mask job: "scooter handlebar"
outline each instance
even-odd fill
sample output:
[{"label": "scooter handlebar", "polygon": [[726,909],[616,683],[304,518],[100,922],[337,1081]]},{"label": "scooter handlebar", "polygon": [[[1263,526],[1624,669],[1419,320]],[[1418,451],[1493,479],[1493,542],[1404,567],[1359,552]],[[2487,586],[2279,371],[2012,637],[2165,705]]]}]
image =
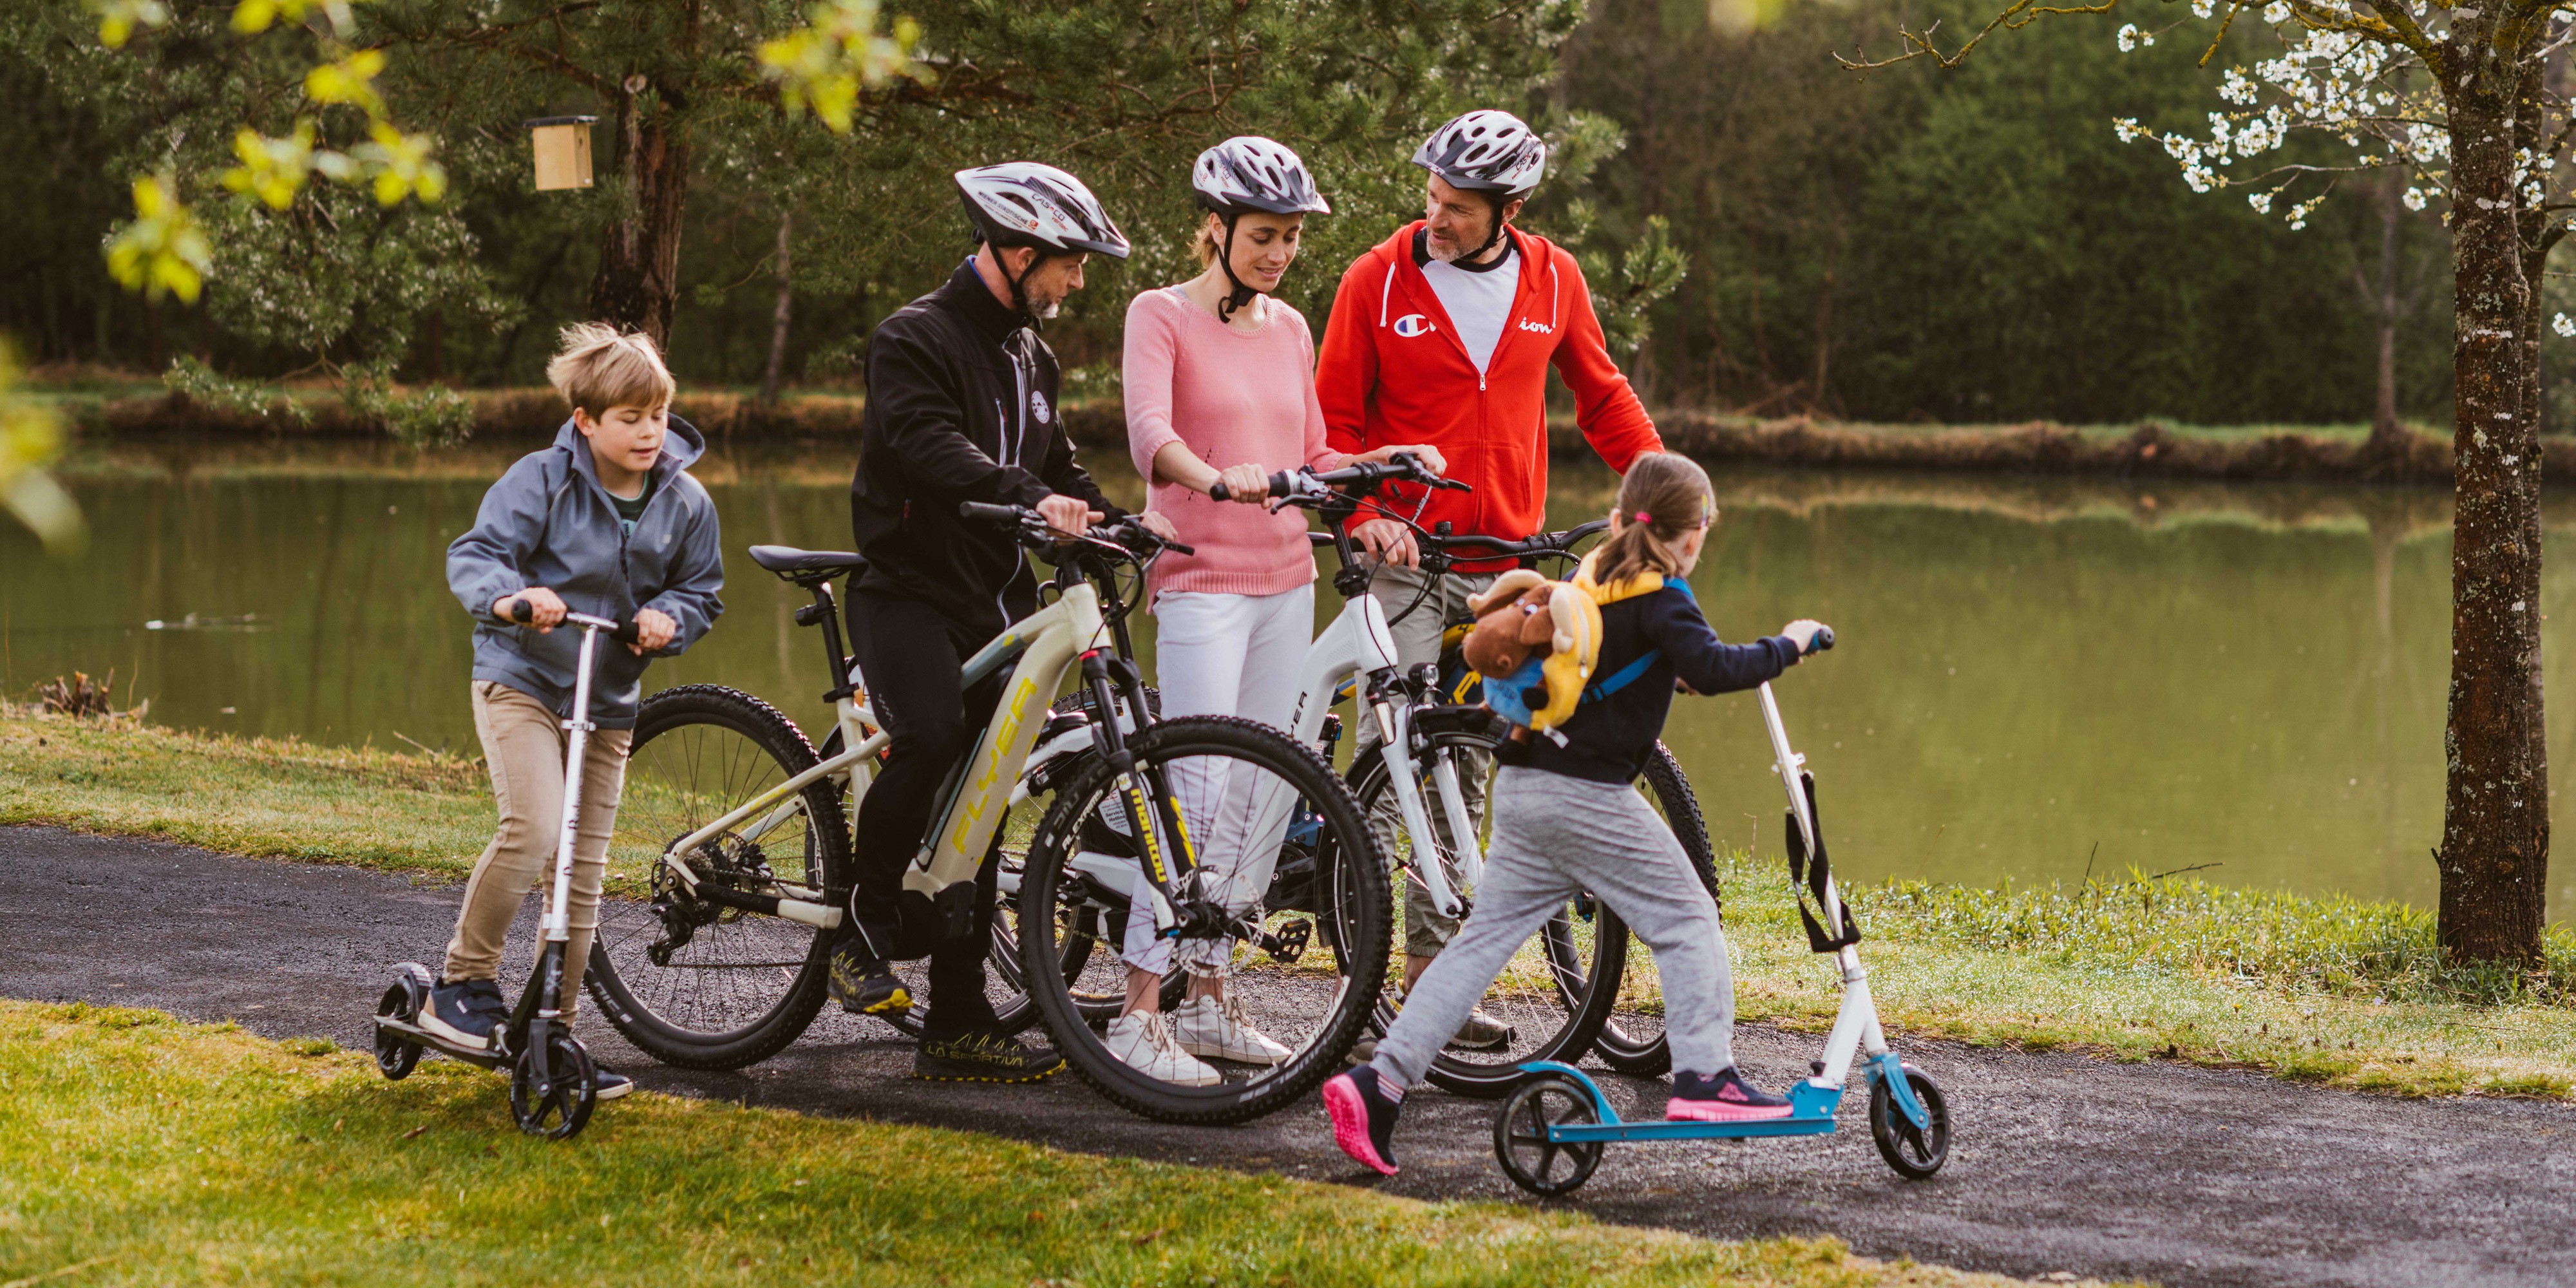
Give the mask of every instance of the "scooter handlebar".
[{"label": "scooter handlebar", "polygon": [[1809,643],[1804,655],[1810,655],[1830,650],[1834,646],[1835,636],[1831,626],[1820,625]]},{"label": "scooter handlebar", "polygon": [[[567,624],[604,631],[612,641],[631,644],[638,641],[639,633],[636,623],[632,621],[621,624],[610,619],[589,614],[568,611],[564,619]],[[534,606],[524,597],[513,596],[508,620],[521,624],[531,624],[535,618]]]}]

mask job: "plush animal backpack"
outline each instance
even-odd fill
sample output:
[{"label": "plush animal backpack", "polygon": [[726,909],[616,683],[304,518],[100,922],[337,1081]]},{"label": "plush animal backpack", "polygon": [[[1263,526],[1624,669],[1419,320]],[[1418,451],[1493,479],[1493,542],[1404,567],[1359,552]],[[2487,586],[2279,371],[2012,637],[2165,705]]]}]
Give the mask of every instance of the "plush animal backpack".
[{"label": "plush animal backpack", "polygon": [[[1599,700],[1635,681],[1660,655],[1652,650],[1597,684],[1592,682],[1599,658],[1602,606],[1663,588],[1668,582],[1659,573],[1643,572],[1607,588],[1593,580],[1594,557],[1587,555],[1570,581],[1549,581],[1533,570],[1518,569],[1502,574],[1485,593],[1468,601],[1475,620],[1462,646],[1465,661],[1482,677],[1484,702],[1509,722],[1561,739],[1553,730],[1571,716],[1582,702]],[[1689,594],[1686,581],[1669,582]]]}]

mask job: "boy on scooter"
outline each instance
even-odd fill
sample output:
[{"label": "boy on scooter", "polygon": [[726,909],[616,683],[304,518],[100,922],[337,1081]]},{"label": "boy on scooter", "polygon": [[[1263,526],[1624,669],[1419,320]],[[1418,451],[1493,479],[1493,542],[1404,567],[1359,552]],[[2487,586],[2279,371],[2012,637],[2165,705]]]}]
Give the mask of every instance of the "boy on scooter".
[{"label": "boy on scooter", "polygon": [[[496,980],[508,927],[528,892],[551,867],[559,835],[578,631],[555,632],[570,610],[636,623],[637,642],[603,651],[594,665],[588,742],[568,911],[571,931],[564,967],[562,1022],[569,1026],[598,917],[600,891],[645,669],[652,656],[677,655],[703,636],[721,612],[722,571],[717,513],[705,488],[684,471],[704,452],[704,437],[669,410],[677,386],[651,340],[601,323],[568,326],[546,374],[573,411],[549,448],[523,457],[485,494],[473,527],[448,548],[449,587],[475,621],[472,704],[499,811],[499,827],[472,870],[445,963],[419,1024],[449,1041],[487,1050],[510,1011]],[[600,1068],[595,1097],[610,1100],[632,1089],[629,1079]]]}]

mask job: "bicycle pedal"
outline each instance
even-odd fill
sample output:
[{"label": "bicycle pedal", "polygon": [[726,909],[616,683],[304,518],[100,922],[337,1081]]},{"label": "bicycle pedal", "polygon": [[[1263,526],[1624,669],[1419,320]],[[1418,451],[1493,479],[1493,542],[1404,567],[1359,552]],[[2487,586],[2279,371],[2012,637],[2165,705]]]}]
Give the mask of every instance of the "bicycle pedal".
[{"label": "bicycle pedal", "polygon": [[1276,934],[1265,932],[1259,936],[1258,943],[1273,960],[1284,965],[1293,965],[1301,956],[1311,941],[1314,928],[1312,921],[1301,918],[1284,924]]}]

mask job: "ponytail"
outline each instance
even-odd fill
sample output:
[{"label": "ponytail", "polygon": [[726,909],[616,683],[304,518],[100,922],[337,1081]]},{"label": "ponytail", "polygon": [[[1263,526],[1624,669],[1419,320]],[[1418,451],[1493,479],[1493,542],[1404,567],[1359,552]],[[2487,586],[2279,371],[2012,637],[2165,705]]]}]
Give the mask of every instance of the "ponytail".
[{"label": "ponytail", "polygon": [[1671,548],[1688,531],[1714,521],[1715,511],[1711,488],[1705,472],[1686,456],[1662,452],[1639,455],[1623,478],[1610,520],[1610,534],[1592,554],[1593,580],[1608,587],[1648,571],[1674,578],[1682,575],[1681,561]]}]

